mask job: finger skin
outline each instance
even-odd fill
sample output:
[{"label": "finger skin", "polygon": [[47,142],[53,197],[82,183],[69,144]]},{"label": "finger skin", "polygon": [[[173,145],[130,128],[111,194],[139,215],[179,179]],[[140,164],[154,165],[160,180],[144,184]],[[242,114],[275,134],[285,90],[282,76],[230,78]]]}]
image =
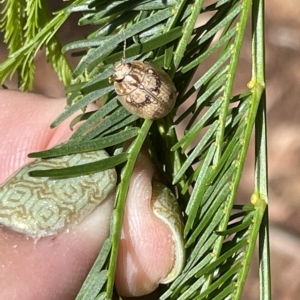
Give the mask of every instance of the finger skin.
[{"label": "finger skin", "polygon": [[43,150],[51,147],[59,143],[68,139],[72,133],[68,128],[68,122],[64,122],[61,126],[51,130],[49,127],[51,123],[64,109],[65,103],[65,99],[52,99],[44,97],[40,95],[28,93],[23,93],[15,91],[0,90],[0,137],[1,135],[0,160],[1,169],[0,176],[0,182],[3,182],[7,177],[24,164],[32,160],[27,157],[28,153]]},{"label": "finger skin", "polygon": [[45,238],[35,241],[22,235],[2,229],[0,231],[0,263],[1,267],[0,278],[0,300],[10,299],[35,300],[45,299],[70,300],[74,299],[99,252],[100,248],[108,234],[109,230],[109,220],[113,205],[113,201],[105,201],[87,218],[77,226],[59,235]]},{"label": "finger skin", "polygon": [[147,154],[141,153],[139,156],[132,175],[126,205],[122,229],[122,235],[120,245],[117,268],[116,284],[118,292],[123,296],[138,296],[147,294],[155,290],[159,286],[159,281],[170,273],[174,264],[174,243],[169,229],[154,214],[151,207],[151,201],[152,187],[151,183],[152,179],[155,174],[155,170]]}]

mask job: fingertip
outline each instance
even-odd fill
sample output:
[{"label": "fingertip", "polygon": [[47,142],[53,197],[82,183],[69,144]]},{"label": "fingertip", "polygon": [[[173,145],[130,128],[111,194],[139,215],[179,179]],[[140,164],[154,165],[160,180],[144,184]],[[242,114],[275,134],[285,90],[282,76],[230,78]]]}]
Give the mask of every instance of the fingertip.
[{"label": "fingertip", "polygon": [[152,179],[154,171],[153,167],[148,157],[142,154],[139,158],[131,178],[130,186],[127,198],[125,213],[123,223],[117,267],[116,284],[119,294],[123,296],[139,296],[151,293],[157,288],[162,278],[165,278],[172,270],[174,263],[174,244],[171,233],[168,227],[158,218],[154,214],[151,207],[152,185]]}]

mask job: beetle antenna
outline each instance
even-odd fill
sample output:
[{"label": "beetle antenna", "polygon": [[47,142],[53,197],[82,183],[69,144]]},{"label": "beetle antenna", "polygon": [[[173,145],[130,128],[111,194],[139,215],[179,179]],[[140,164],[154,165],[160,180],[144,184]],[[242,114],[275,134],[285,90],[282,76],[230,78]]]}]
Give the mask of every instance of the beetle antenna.
[{"label": "beetle antenna", "polygon": [[123,53],[121,61],[123,65],[125,64],[126,60],[126,37],[124,32],[124,28],[122,32],[124,41],[123,46]]}]

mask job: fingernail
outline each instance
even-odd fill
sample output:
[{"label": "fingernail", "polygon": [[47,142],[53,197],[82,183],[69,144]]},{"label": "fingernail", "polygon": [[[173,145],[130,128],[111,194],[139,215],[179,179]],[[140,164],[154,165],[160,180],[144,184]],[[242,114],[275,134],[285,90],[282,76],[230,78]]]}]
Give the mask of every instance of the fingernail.
[{"label": "fingernail", "polygon": [[164,278],[159,283],[165,284],[174,281],[176,277],[180,274],[183,268],[185,261],[185,251],[183,233],[183,228],[182,215],[175,197],[171,191],[171,190],[166,187],[162,184],[156,181],[153,181],[152,198],[152,205],[153,211],[157,217],[163,221],[171,230],[172,236],[174,243],[174,250],[175,255],[174,260],[174,265],[170,273]]},{"label": "fingernail", "polygon": [[111,169],[91,174],[83,175],[75,177],[53,179],[46,177],[31,177],[27,173],[34,170],[41,170],[70,167],[99,161],[108,157],[108,154],[104,151],[93,151],[95,152],[82,153],[44,160],[40,159],[26,165],[14,173],[5,183],[0,186],[0,224],[11,230],[19,232],[36,239],[43,237],[57,234],[62,230],[70,227],[79,222],[92,212],[115,189],[117,178],[116,170]]}]

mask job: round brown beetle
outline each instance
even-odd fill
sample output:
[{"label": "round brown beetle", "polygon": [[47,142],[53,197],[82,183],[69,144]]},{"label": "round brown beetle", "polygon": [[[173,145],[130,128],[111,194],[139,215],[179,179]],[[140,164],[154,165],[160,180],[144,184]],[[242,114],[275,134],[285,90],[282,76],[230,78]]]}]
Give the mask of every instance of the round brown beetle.
[{"label": "round brown beetle", "polygon": [[174,106],[176,98],[176,89],[173,82],[167,73],[157,66],[151,63],[144,61],[133,61],[130,63],[126,63],[124,59],[114,65],[114,74],[109,79],[110,82],[114,82],[114,87],[119,100],[124,107],[133,114],[145,119],[149,119],[153,120],[162,118],[169,113]]}]

